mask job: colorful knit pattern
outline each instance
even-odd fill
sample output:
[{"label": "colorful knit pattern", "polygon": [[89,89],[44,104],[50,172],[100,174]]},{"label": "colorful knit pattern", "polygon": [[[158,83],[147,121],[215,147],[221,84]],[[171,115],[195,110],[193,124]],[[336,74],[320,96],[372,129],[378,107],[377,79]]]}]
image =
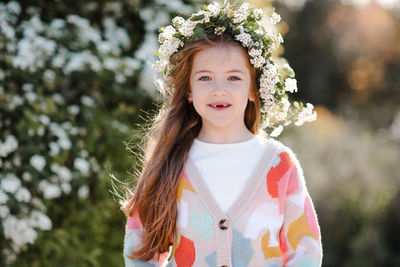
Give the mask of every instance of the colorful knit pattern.
[{"label": "colorful knit pattern", "polygon": [[[178,215],[173,245],[169,254],[169,260],[166,266],[188,267],[193,266],[270,266],[320,266],[322,258],[322,249],[319,226],[311,198],[307,190],[302,170],[293,152],[286,147],[282,147],[273,153],[265,153],[262,163],[264,170],[253,176],[250,184],[247,189],[234,205],[232,209],[226,214],[218,207],[192,164],[187,165],[180,179],[177,194]],[[132,217],[128,218],[126,229],[124,254],[126,266],[165,266],[160,262],[144,262],[137,260],[132,260],[127,257],[132,250],[140,246],[141,222],[136,212]]]}]

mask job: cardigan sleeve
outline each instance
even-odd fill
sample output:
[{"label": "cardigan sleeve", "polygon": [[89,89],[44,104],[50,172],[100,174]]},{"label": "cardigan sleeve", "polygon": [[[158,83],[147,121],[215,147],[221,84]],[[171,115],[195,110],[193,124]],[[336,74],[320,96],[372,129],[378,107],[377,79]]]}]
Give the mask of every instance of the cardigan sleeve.
[{"label": "cardigan sleeve", "polygon": [[169,252],[166,252],[161,255],[159,260],[144,261],[136,259],[132,259],[131,256],[133,251],[139,249],[142,245],[142,237],[143,227],[141,222],[137,210],[132,216],[128,217],[125,229],[124,244],[123,256],[124,256],[125,267],[160,267],[165,265],[166,258],[168,257]]},{"label": "cardigan sleeve", "polygon": [[309,266],[316,267],[322,265],[322,247],[320,229],[317,217],[312,200],[307,189],[302,169],[294,153],[289,149],[288,155],[291,163],[288,172],[287,186],[284,210],[284,219],[283,226],[280,233],[280,245],[285,267]]}]

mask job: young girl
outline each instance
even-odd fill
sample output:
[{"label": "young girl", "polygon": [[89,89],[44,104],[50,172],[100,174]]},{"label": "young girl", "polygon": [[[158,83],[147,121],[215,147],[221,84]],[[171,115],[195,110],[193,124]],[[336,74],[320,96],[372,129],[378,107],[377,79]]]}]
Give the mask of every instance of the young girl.
[{"label": "young girl", "polygon": [[[262,15],[261,10],[249,8],[247,3],[238,5],[211,3],[186,20],[180,17],[175,18],[172,25],[165,27],[161,32],[159,38],[161,45],[155,68],[161,72],[160,88],[166,97],[164,104],[147,137],[143,166],[135,191],[125,203],[123,208],[128,218],[126,226],[124,256],[126,266],[321,266],[322,252],[320,231],[313,203],[307,190],[301,167],[293,152],[286,146],[268,136],[267,131],[273,136],[277,136],[284,126],[293,121],[298,125],[316,118],[309,103],[305,109],[302,103],[297,103],[294,109],[289,109],[290,104],[286,92],[297,91],[293,72],[286,63],[279,70],[277,58],[272,57],[271,53],[282,41],[280,35],[272,32],[267,33],[259,25]],[[279,15],[273,12],[268,22],[274,24],[279,21]]]}]

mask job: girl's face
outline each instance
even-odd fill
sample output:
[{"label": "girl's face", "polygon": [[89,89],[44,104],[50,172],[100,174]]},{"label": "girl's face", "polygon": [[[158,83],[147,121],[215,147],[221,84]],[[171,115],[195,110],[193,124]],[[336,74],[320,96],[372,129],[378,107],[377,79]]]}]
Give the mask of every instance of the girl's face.
[{"label": "girl's face", "polygon": [[245,110],[249,99],[255,101],[250,89],[251,83],[251,78],[247,54],[240,46],[232,45],[221,45],[202,50],[194,56],[190,78],[190,84],[191,90],[188,97],[193,103],[195,109],[202,119],[202,128],[199,135],[210,136],[232,137],[232,134],[239,138],[249,132],[246,127],[244,121]]}]

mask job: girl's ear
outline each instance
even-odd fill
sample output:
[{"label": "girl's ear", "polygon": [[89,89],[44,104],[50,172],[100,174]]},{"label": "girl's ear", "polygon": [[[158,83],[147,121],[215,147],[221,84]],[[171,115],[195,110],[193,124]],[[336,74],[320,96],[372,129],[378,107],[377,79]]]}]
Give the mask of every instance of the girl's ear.
[{"label": "girl's ear", "polygon": [[251,89],[249,92],[248,98],[251,102],[255,102],[255,98],[253,93]]},{"label": "girl's ear", "polygon": [[192,96],[190,90],[188,93],[188,99],[187,97],[188,103],[190,103],[192,102]]}]

